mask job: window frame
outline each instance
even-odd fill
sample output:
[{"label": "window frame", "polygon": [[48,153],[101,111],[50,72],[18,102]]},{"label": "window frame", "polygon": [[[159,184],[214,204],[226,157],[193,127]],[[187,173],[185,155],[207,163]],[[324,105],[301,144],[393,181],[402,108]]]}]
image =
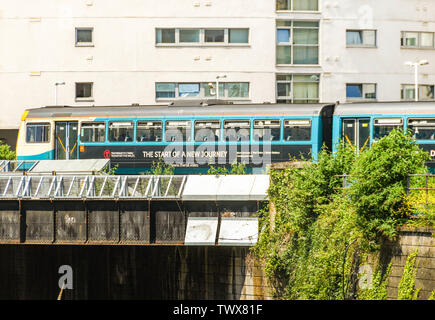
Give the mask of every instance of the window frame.
[{"label": "window frame", "polygon": [[[78,47],[94,47],[94,28],[92,27],[75,27],[75,46]],[[89,42],[79,42],[78,39],[78,35],[79,31],[91,31],[91,41]]]},{"label": "window frame", "polygon": [[[377,87],[377,83],[356,83],[352,82],[350,83],[346,83],[346,101],[376,101],[378,96]],[[350,85],[360,85],[361,87],[361,97],[348,97],[347,94],[347,87]],[[369,86],[370,85],[374,85],[375,91],[375,98],[368,98],[364,96],[368,93],[367,90],[367,86]]]},{"label": "window frame", "polygon": [[[223,129],[222,136],[223,142],[228,143],[250,143],[250,142],[252,138],[252,123],[250,119],[224,119],[223,122]],[[226,130],[228,129],[226,126],[228,122],[237,123],[241,123],[246,122],[249,124],[244,128],[240,127],[241,129],[245,129],[248,128],[249,132],[249,139],[245,140],[239,139],[235,140],[231,140],[227,139],[227,135]]]},{"label": "window frame", "polygon": [[[255,142],[259,143],[260,142],[264,143],[264,142],[268,143],[279,142],[282,140],[281,119],[277,119],[275,118],[271,119],[267,118],[263,119],[254,118],[252,124],[252,141]],[[257,140],[255,134],[257,129],[258,130],[272,129],[277,127],[279,136],[275,139],[267,140]],[[275,122],[275,124],[271,123],[269,124],[265,123],[262,127],[257,127],[262,125],[258,124],[258,122],[259,122]],[[263,138],[264,136],[264,131],[263,133]]]},{"label": "window frame", "polygon": [[[51,130],[52,132],[51,123],[49,122],[27,122],[26,125],[26,130],[25,134],[26,138],[25,139],[26,143],[31,144],[43,144],[50,143],[51,139]],[[41,136],[42,138],[46,136],[47,136],[47,140],[35,141],[29,141],[28,136],[29,125],[30,126],[34,126],[34,127],[38,126],[45,127],[45,130],[41,132]],[[46,133],[44,132],[47,131]]]},{"label": "window frame", "polygon": [[[435,32],[427,31],[401,31],[401,49],[415,49],[434,50],[435,48]],[[417,45],[413,46],[406,45],[405,40],[405,34],[409,34],[407,33],[413,33],[417,34]],[[422,46],[422,34],[432,34],[432,46]]]},{"label": "window frame", "polygon": [[[404,129],[404,124],[405,122],[403,118],[393,117],[389,117],[375,118],[374,116],[373,121],[373,129],[372,133],[374,141],[380,139],[381,139],[387,135],[382,135],[381,137],[377,137],[375,136],[376,132],[376,127],[388,127],[399,128]],[[390,121],[397,121],[397,120],[401,120],[399,122],[395,123],[394,123]],[[384,123],[378,123],[380,119]],[[391,122],[390,123],[387,122],[389,121]],[[390,131],[391,132],[392,128]]]},{"label": "window frame", "polygon": [[[282,124],[283,122],[282,141],[285,143],[290,143],[301,142],[308,143],[312,141],[313,137],[313,123],[312,119],[290,118],[284,118]],[[305,140],[289,140],[286,136],[286,128],[289,127],[293,127],[309,127],[309,139]],[[289,124],[289,122],[294,122],[293,124]]]},{"label": "window frame", "polygon": [[[246,46],[250,46],[251,38],[251,32],[249,27],[221,27],[223,28],[215,27],[178,27],[172,28],[160,27],[155,29],[155,47],[170,47],[174,46],[183,47],[193,47],[201,46],[205,47],[228,46],[241,47]],[[199,42],[180,42],[180,30],[199,30]],[[205,38],[205,34],[207,30],[224,30],[224,37],[223,42],[207,42]],[[248,34],[247,42],[230,42],[230,34],[231,30],[247,30]],[[174,42],[168,43],[158,42],[158,37],[157,37],[159,30],[174,30],[175,33],[174,38]]]},{"label": "window frame", "polygon": [[[138,143],[142,144],[151,143],[162,143],[164,138],[164,124],[163,120],[158,120],[140,119],[142,120],[137,120],[135,126],[135,135],[136,137],[135,142]],[[160,125],[161,132],[161,136],[159,141],[155,140],[154,141],[150,140],[143,140],[145,141],[139,140],[140,138],[139,131],[140,123],[148,123],[151,122],[153,123],[153,127],[157,127],[159,126],[154,124],[159,123]],[[149,125],[147,125],[147,127],[152,127]]]},{"label": "window frame", "polygon": [[[80,123],[80,142],[83,143],[101,143],[106,142],[107,135],[107,131],[106,122],[102,121],[94,121],[96,122],[90,121],[83,121],[81,122]],[[103,141],[84,141],[82,140],[83,134],[82,135],[83,125],[88,125],[99,126],[103,125],[104,127],[104,133],[103,137],[104,137]]]},{"label": "window frame", "polygon": [[[216,99],[216,95],[207,95],[206,88],[210,83],[216,86],[216,80],[208,82],[155,82],[155,101],[161,101],[186,100]],[[231,82],[219,82],[219,99],[229,100],[236,101],[251,101],[251,83],[246,81],[233,81]],[[180,97],[179,84],[199,84],[199,95],[197,96]],[[233,84],[240,85],[247,85],[248,93],[247,97],[229,97],[229,86]],[[174,97],[157,97],[157,88],[158,84],[171,84],[175,85]]]},{"label": "window frame", "polygon": [[294,7],[294,0],[286,0],[288,9],[278,9],[278,3],[279,2],[275,1],[275,11],[280,12],[304,12],[315,13],[319,13],[320,11],[320,7],[319,0],[314,0],[317,1],[317,9],[315,10],[295,10]]},{"label": "window frame", "polygon": [[[108,143],[134,143],[135,141],[135,122],[132,120],[111,120],[113,121],[108,121],[107,128]],[[114,123],[119,123],[117,124],[124,123],[130,123],[129,129],[130,128],[132,134],[131,136],[131,140],[129,141],[124,140],[124,141],[115,140],[111,140],[111,125]],[[123,127],[120,125],[118,125],[118,127]],[[119,140],[119,135],[118,138]]]},{"label": "window frame", "polygon": [[[435,85],[431,84],[419,84],[418,87],[418,100],[421,101],[434,101],[435,99]],[[415,84],[401,84],[401,91],[400,95],[401,95],[400,100],[403,101],[414,101],[416,96],[415,89]],[[420,93],[421,91],[424,87],[431,87],[432,89],[433,97],[431,98],[427,98],[421,97]],[[405,98],[404,94],[404,90],[406,89],[411,89],[413,93],[414,91],[414,96],[411,98]]]},{"label": "window frame", "polygon": [[[346,29],[346,47],[349,48],[377,48],[378,46],[378,34],[377,29]],[[348,44],[347,41],[347,33],[349,32],[361,32],[361,36],[362,42],[361,44]],[[373,44],[367,44],[365,41],[365,37],[364,32],[370,32],[368,31],[373,31],[374,33],[374,37],[375,43]]]},{"label": "window frame", "polygon": [[[276,66],[320,66],[320,20],[312,20],[284,19],[276,19],[275,24],[275,62]],[[317,48],[317,63],[311,64],[307,64],[295,63],[295,56],[294,54],[295,48]],[[317,30],[317,44],[295,44],[294,31],[296,29],[313,30]],[[290,63],[278,63],[278,47],[286,47],[290,49]],[[278,42],[278,30],[289,30],[289,42]],[[317,27],[307,27],[295,26],[295,22],[306,22],[317,23]],[[279,25],[277,23],[283,21],[290,22],[290,25]]]},{"label": "window frame", "polygon": [[[188,143],[192,142],[192,137],[193,129],[192,120],[165,120],[164,123],[164,131],[163,135],[164,135],[162,138],[165,143]],[[180,123],[185,122],[186,124],[184,127],[180,125],[178,126],[169,126],[170,127],[182,128],[186,128],[186,133],[182,141],[172,140],[168,140],[167,137],[168,129],[168,123],[171,123],[169,122]]]},{"label": "window frame", "polygon": [[[414,138],[419,141],[425,141],[432,142],[432,144],[435,140],[435,118],[425,118],[421,117],[423,118],[408,118],[407,121],[407,129],[413,130],[412,131],[414,137],[416,133],[417,134],[411,127],[415,127],[416,126],[421,128],[428,127],[433,127],[434,129],[434,134],[431,136],[434,136],[434,139],[419,139],[415,137]],[[423,125],[413,125],[409,122],[414,121],[426,121],[424,120],[428,120],[434,123],[432,124],[433,125],[429,124],[427,126]]]},{"label": "window frame", "polygon": [[[299,98],[295,97],[294,92],[294,83],[317,83],[318,96],[317,98],[305,99],[307,101],[302,103],[311,103],[312,100],[315,100],[317,104],[320,100],[320,74],[315,73],[313,74],[300,73],[302,74],[294,73],[277,73],[275,77],[276,95],[276,103],[297,103],[293,101],[297,101],[304,100]],[[290,84],[290,96],[278,96],[278,83]],[[319,79],[315,81],[301,81],[295,80],[295,76],[308,76],[312,77],[314,76]],[[277,80],[277,76],[291,76],[291,80]],[[297,102],[298,104],[302,102]]]},{"label": "window frame", "polygon": [[[75,82],[75,101],[78,102],[90,102],[94,101],[94,82]],[[78,89],[78,85],[90,85],[90,96],[88,97],[78,97],[77,95]]]},{"label": "window frame", "polygon": [[[222,141],[222,121],[218,119],[199,119],[193,121],[193,138],[195,143],[218,143]],[[202,130],[203,128],[201,128],[197,129],[197,123],[211,123],[213,125],[209,127],[205,126],[204,128],[209,128],[213,129],[218,130],[219,135],[213,134],[217,136],[217,140],[213,141],[204,140],[197,140],[197,135],[196,137],[197,130]],[[215,127],[213,127],[214,123]]]}]

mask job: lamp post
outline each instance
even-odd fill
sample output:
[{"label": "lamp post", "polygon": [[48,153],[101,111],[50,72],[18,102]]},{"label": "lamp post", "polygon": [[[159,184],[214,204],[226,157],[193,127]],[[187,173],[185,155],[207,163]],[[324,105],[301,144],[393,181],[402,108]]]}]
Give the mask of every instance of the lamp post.
[{"label": "lamp post", "polygon": [[421,66],[429,64],[430,63],[426,60],[422,60],[415,62],[410,62],[412,61],[405,62],[405,65],[409,66],[414,67],[414,74],[415,80],[414,78],[415,92],[414,94],[415,98],[416,103],[419,99],[418,80],[418,67]]},{"label": "lamp post", "polygon": [[216,99],[219,99],[219,79],[223,79],[227,77],[227,75],[223,74],[219,74],[221,75],[216,76]]},{"label": "lamp post", "polygon": [[57,89],[59,85],[65,85],[65,82],[56,82],[55,85],[55,105],[57,106],[58,102],[57,99],[58,101],[57,97],[58,99]]}]

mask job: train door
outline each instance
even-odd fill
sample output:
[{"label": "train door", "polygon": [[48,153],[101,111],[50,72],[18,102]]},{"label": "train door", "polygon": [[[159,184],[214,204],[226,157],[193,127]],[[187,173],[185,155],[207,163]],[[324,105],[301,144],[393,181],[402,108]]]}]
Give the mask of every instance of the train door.
[{"label": "train door", "polygon": [[359,151],[363,150],[369,146],[370,136],[370,118],[354,118],[352,119],[344,119],[342,129],[342,139],[345,144],[349,144],[352,149]]},{"label": "train door", "polygon": [[55,122],[55,159],[60,160],[72,160],[78,158],[77,146],[78,140],[78,121],[63,121],[61,122]]}]

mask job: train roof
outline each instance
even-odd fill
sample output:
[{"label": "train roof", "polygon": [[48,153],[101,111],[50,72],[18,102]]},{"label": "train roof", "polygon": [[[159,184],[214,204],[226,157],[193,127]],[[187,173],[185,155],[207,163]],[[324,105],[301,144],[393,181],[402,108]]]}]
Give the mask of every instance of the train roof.
[{"label": "train roof", "polygon": [[27,118],[75,117],[136,117],[145,116],[149,117],[168,116],[236,116],[265,115],[320,115],[322,111],[325,107],[335,105],[330,103],[328,104],[219,104],[198,106],[198,103],[183,103],[175,106],[161,105],[141,105],[119,106],[50,106],[31,109],[27,109],[28,113]]},{"label": "train roof", "polygon": [[350,103],[338,104],[335,108],[334,115],[382,115],[395,114],[393,115],[402,114],[406,115],[409,114],[431,114],[435,115],[435,101],[427,101],[411,102],[405,101],[407,102],[362,102]]}]

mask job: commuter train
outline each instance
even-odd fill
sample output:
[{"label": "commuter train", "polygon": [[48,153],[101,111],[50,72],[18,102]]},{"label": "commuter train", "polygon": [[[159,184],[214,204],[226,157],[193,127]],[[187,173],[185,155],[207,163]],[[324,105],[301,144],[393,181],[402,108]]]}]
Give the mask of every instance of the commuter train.
[{"label": "commuter train", "polygon": [[269,164],[303,158],[316,160],[323,145],[335,152],[338,143],[347,143],[356,151],[363,150],[395,128],[411,129],[418,144],[430,153],[432,158],[428,165],[432,171],[435,167],[435,102],[389,102],[330,104],[233,104],[217,100],[213,101],[178,101],[165,106],[100,106],[78,107],[62,106],[28,109],[23,113],[17,143],[17,160],[78,159],[92,159],[105,158],[111,160],[111,165],[117,167],[116,174],[136,174],[149,172],[154,164],[161,159],[174,167],[176,174],[191,174],[206,173],[211,165],[229,167],[235,162],[244,162],[248,173],[263,173]]}]

